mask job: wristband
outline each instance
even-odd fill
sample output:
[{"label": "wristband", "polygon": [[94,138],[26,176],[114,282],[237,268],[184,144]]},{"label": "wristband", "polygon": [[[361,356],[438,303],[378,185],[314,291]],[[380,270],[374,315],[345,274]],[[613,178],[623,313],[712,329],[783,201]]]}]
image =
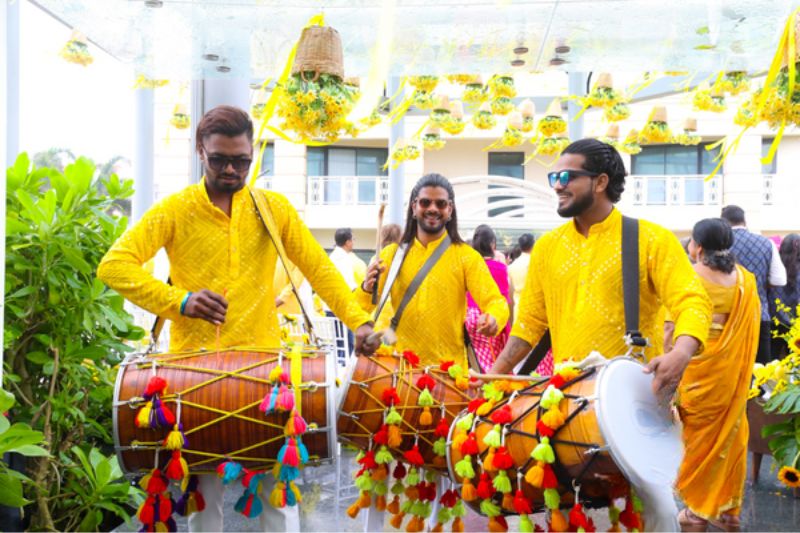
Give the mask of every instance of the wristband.
[{"label": "wristband", "polygon": [[179,311],[181,315],[184,315],[185,308],[188,301],[190,297],[193,294],[190,290],[185,296],[182,301],[180,305],[180,311]]}]

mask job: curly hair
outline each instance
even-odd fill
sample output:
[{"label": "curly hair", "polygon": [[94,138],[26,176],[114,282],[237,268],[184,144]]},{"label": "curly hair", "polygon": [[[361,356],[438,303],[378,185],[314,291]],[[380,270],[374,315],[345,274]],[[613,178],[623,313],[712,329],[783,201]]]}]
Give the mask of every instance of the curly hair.
[{"label": "curly hair", "polygon": [[583,155],[585,159],[583,166],[585,170],[599,174],[606,174],[610,181],[605,191],[611,203],[618,203],[625,188],[625,178],[627,174],[623,161],[619,153],[613,146],[595,139],[588,138],[573,142],[563,150],[562,154],[572,154]]}]

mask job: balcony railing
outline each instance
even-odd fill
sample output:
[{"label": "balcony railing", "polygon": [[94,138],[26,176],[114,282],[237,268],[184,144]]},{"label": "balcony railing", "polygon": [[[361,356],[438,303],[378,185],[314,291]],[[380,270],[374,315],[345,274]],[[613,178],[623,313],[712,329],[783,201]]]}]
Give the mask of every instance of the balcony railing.
[{"label": "balcony railing", "polygon": [[763,205],[772,205],[774,198],[774,187],[775,174],[763,174],[762,177],[762,201]]},{"label": "balcony railing", "polygon": [[634,206],[715,206],[720,205],[722,198],[721,179],[718,175],[706,182],[706,175],[682,175],[678,176],[660,175],[632,175],[630,179]]},{"label": "balcony railing", "polygon": [[343,205],[347,206],[366,205],[374,205],[388,202],[388,176],[308,176],[308,204],[313,205]]}]

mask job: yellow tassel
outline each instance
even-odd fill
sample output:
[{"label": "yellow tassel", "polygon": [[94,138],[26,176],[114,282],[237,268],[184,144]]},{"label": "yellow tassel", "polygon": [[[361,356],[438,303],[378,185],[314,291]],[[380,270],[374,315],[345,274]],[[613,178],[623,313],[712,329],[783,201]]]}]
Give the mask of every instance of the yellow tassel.
[{"label": "yellow tassel", "polygon": [[171,450],[178,450],[182,449],[184,439],[176,424],[173,429],[168,435],[166,439],[165,444],[166,449]]},{"label": "yellow tassel", "polygon": [[400,507],[400,505],[399,496],[395,495],[392,501],[387,505],[386,509],[389,513],[394,515],[399,513]]},{"label": "yellow tassel", "polygon": [[137,415],[135,420],[135,424],[137,428],[145,428],[149,427],[149,423],[152,407],[152,401],[147,401],[140,409]]},{"label": "yellow tassel", "polygon": [[375,509],[378,511],[385,511],[387,505],[386,501],[386,497],[382,495],[378,495],[375,499]]},{"label": "yellow tassel", "polygon": [[156,533],[168,533],[169,530],[167,526],[164,522],[157,522],[155,525],[155,529]]},{"label": "yellow tassel", "polygon": [[187,488],[190,477],[188,464],[186,460],[181,456],[180,463],[184,473],[184,476],[181,482],[181,491],[185,492]]},{"label": "yellow tassel", "polygon": [[477,409],[475,414],[478,416],[486,416],[494,407],[494,401],[490,400],[480,405]]},{"label": "yellow tassel", "polygon": [[394,515],[390,521],[390,525],[396,529],[400,529],[403,520],[405,516],[405,513],[401,512]]},{"label": "yellow tassel", "polygon": [[540,461],[535,465],[528,470],[525,475],[525,481],[537,489],[542,487],[544,472],[543,467],[543,463]]},{"label": "yellow tassel", "polygon": [[542,417],[542,422],[547,426],[553,429],[557,429],[563,425],[565,421],[565,417],[558,406],[554,406],[545,413]]},{"label": "yellow tassel", "polygon": [[294,482],[289,482],[289,488],[292,492],[293,493],[298,504],[302,503],[302,494],[299,488]]},{"label": "yellow tassel", "polygon": [[421,415],[420,416],[419,421],[420,425],[424,426],[428,426],[433,423],[432,416],[429,406],[425,406]]},{"label": "yellow tassel", "polygon": [[497,471],[493,464],[495,454],[494,452],[494,448],[490,448],[484,459],[483,464],[483,469],[487,472],[492,472]]},{"label": "yellow tassel", "polygon": [[361,507],[359,506],[358,501],[355,501],[347,510],[347,514],[351,519],[355,519],[358,515],[360,511]]},{"label": "yellow tassel", "polygon": [[396,448],[400,447],[402,443],[402,436],[401,431],[399,426],[393,425],[388,425],[388,443],[389,447]]},{"label": "yellow tassel", "polygon": [[454,533],[463,533],[464,531],[464,525],[463,521],[460,517],[456,517],[453,521],[452,525],[451,530]]},{"label": "yellow tassel", "polygon": [[270,372],[268,377],[268,381],[273,382],[273,383],[279,381],[280,378],[283,373],[283,370],[281,365],[276,365]]},{"label": "yellow tassel", "polygon": [[473,501],[477,499],[477,494],[475,486],[472,484],[471,479],[465,478],[462,485],[461,496],[464,501],[469,502]]},{"label": "yellow tassel", "polygon": [[273,507],[277,508],[281,508],[285,507],[285,498],[283,492],[285,489],[285,483],[281,482],[277,482],[275,486],[270,494],[269,502]]},{"label": "yellow tassel", "polygon": [[273,465],[272,470],[272,474],[275,479],[278,479],[280,475],[281,466],[282,466],[280,462],[276,461]]},{"label": "yellow tassel", "polygon": [[453,438],[451,449],[460,451],[462,444],[466,441],[468,437],[466,432],[458,432]]},{"label": "yellow tassel", "polygon": [[368,508],[371,504],[371,494],[366,491],[362,491],[360,496],[357,501],[360,508]]},{"label": "yellow tassel", "polygon": [[455,384],[458,389],[463,390],[465,391],[469,389],[469,381],[468,377],[464,376],[460,376],[455,379]]}]

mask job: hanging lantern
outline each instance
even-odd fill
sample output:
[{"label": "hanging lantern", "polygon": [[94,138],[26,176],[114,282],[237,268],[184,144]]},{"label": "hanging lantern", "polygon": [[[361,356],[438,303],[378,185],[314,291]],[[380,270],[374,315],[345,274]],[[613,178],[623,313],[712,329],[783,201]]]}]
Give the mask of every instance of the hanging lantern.
[{"label": "hanging lantern", "polygon": [[731,71],[725,73],[721,79],[715,84],[720,91],[728,93],[731,95],[737,95],[748,90],[750,86],[750,80],[746,71]]},{"label": "hanging lantern", "polygon": [[430,93],[435,89],[438,83],[438,77],[431,75],[423,75],[421,76],[413,76],[408,78],[408,83],[418,91]]},{"label": "hanging lantern", "polygon": [[482,103],[487,99],[488,95],[484,87],[481,76],[477,76],[473,81],[465,85],[464,91],[462,95],[462,100],[467,103],[474,104],[478,104]]},{"label": "hanging lantern", "polygon": [[524,141],[522,130],[523,121],[522,114],[518,111],[514,111],[509,116],[508,121],[508,125],[500,140],[501,144],[506,147],[513,147],[520,146]]},{"label": "hanging lantern", "polygon": [[675,140],[678,144],[686,146],[695,146],[699,144],[702,138],[696,133],[697,129],[697,119],[689,117],[685,120],[682,133],[676,135]]},{"label": "hanging lantern", "polygon": [[472,121],[476,128],[484,130],[492,129],[496,124],[496,119],[492,114],[490,106],[485,102],[473,116]]},{"label": "hanging lantern", "polygon": [[536,152],[538,155],[552,156],[560,154],[570,143],[569,138],[559,135],[549,137],[543,137],[538,140]]},{"label": "hanging lantern", "polygon": [[170,124],[177,129],[182,130],[190,128],[190,117],[188,113],[184,104],[178,104],[174,107],[172,115],[170,119]]},{"label": "hanging lantern", "polygon": [[443,127],[449,119],[451,112],[449,98],[445,95],[439,96],[429,117],[430,124],[437,127]]},{"label": "hanging lantern", "polygon": [[535,105],[533,101],[529,99],[525,99],[519,104],[518,109],[522,117],[522,125],[520,129],[527,134],[532,131],[534,127]]},{"label": "hanging lantern", "polygon": [[490,78],[488,85],[489,93],[493,99],[503,98],[501,97],[510,98],[516,97],[517,92],[515,86],[513,77],[504,75],[497,75]]},{"label": "hanging lantern", "polygon": [[601,73],[591,92],[583,99],[585,106],[599,107],[606,108],[613,106],[621,101],[621,96],[613,87],[613,82],[611,74],[607,73]]},{"label": "hanging lantern", "polygon": [[671,132],[667,122],[667,112],[665,107],[661,106],[655,106],[648,119],[639,136],[640,142],[649,143],[668,143],[671,139]]},{"label": "hanging lantern", "polygon": [[698,86],[694,92],[692,100],[694,111],[706,111],[719,113],[725,111],[726,107],[724,93],[718,88],[713,88],[709,87],[708,83],[704,82]]},{"label": "hanging lantern", "polygon": [[552,137],[564,133],[567,129],[567,125],[565,121],[562,117],[561,100],[555,97],[548,107],[545,117],[539,121],[538,128],[539,132],[546,137]]},{"label": "hanging lantern", "polygon": [[609,126],[604,136],[601,136],[598,140],[610,145],[619,150],[620,149],[619,142],[619,125],[615,123],[609,124]]},{"label": "hanging lantern", "polygon": [[628,103],[623,102],[619,102],[609,107],[606,107],[603,112],[603,115],[606,120],[610,122],[617,122],[625,120],[630,117],[631,111]]},{"label": "hanging lantern", "polygon": [[450,103],[450,114],[446,122],[442,127],[449,134],[456,135],[462,132],[466,125],[463,119],[464,112],[463,109],[463,105],[461,101],[454,101]]},{"label": "hanging lantern", "polygon": [[639,143],[639,132],[635,129],[630,130],[630,131],[620,147],[621,151],[630,155],[634,155],[640,153],[642,149]]},{"label": "hanging lantern", "polygon": [[60,52],[61,57],[67,61],[72,63],[79,64],[83,66],[87,66],[93,62],[93,58],[89,51],[86,37],[77,30],[73,30],[72,35]]},{"label": "hanging lantern", "polygon": [[435,127],[428,127],[422,139],[422,143],[425,149],[431,151],[437,151],[442,149],[445,145],[445,140],[442,139],[439,128]]}]

